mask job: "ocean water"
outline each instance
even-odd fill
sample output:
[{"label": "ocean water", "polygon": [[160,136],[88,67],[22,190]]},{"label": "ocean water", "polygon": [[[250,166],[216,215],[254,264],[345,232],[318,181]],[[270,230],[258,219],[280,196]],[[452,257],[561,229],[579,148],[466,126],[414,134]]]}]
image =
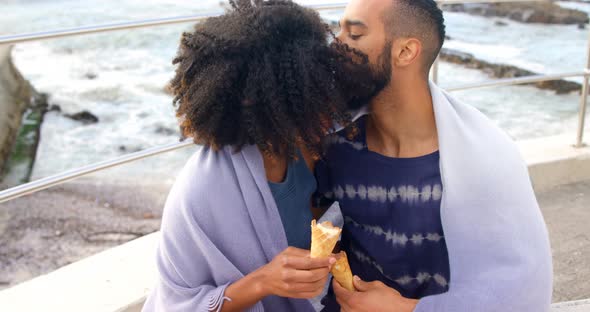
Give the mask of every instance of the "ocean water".
[{"label": "ocean water", "polygon": [[590,2],[589,0],[582,0],[582,2],[561,1],[557,1],[557,4],[565,8],[575,9],[589,13],[590,13],[590,6],[587,6]]},{"label": "ocean water", "polygon": [[[50,104],[59,105],[64,113],[70,114],[85,110],[92,112],[100,121],[96,124],[86,125],[70,120],[59,113],[49,111],[43,124],[38,156],[33,175],[34,179],[150,147],[177,141],[178,133],[170,96],[164,93],[164,86],[174,73],[171,61],[175,54],[180,33],[191,28],[190,23],[50,40],[16,45],[13,52],[16,65],[39,91],[49,93]],[[477,57],[491,62],[511,64],[541,73],[578,71],[586,65],[588,30],[580,30],[575,26],[522,24],[502,19],[508,26],[498,26],[494,23],[500,18],[487,18],[446,12],[447,31],[451,39],[446,42],[446,47],[472,53]],[[12,34],[143,19],[185,15],[222,10],[218,1],[156,0],[83,1],[59,0],[52,1],[30,0],[0,1],[0,34]],[[516,86],[457,92],[458,97],[480,109],[517,140],[567,133],[575,132],[579,99],[577,94],[560,95],[530,87]],[[163,155],[153,162],[145,161],[135,165],[127,165],[120,170],[113,170],[112,179],[122,179],[147,174],[147,179],[157,179],[177,170],[192,151],[188,149]],[[484,72],[442,62],[440,70],[440,84],[447,87],[491,79]],[[563,6],[573,7],[590,12],[590,4],[562,2]],[[322,13],[328,19],[335,20],[339,18],[341,10]],[[330,1],[298,1],[307,4],[327,3]]]}]

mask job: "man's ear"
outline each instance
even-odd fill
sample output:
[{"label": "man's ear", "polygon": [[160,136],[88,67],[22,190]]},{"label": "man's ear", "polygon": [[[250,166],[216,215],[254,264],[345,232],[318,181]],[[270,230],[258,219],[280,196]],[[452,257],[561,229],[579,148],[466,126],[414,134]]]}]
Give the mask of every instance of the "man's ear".
[{"label": "man's ear", "polygon": [[422,53],[422,46],[421,42],[417,39],[413,38],[401,38],[396,41],[392,50],[392,60],[396,67],[405,67],[415,63],[419,58]]}]

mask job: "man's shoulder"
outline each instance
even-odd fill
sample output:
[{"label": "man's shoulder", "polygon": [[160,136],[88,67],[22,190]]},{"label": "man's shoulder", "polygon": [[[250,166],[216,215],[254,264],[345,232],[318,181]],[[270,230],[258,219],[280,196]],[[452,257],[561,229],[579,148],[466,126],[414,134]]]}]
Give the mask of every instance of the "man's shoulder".
[{"label": "man's shoulder", "polygon": [[464,152],[478,156],[479,165],[485,165],[492,166],[496,168],[504,168],[507,173],[515,169],[516,166],[520,167],[524,164],[524,160],[520,151],[515,141],[506,131],[502,129],[492,120],[482,112],[475,107],[464,103],[448,95],[455,112],[460,121],[460,129],[464,132],[460,135],[454,132],[452,138],[447,132],[447,137],[442,139],[455,142],[457,146],[463,146]]}]

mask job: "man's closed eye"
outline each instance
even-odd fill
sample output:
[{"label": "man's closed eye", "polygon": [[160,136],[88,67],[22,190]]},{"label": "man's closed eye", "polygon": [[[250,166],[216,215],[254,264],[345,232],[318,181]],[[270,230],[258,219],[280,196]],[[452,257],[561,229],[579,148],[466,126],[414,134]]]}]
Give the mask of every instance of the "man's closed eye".
[{"label": "man's closed eye", "polygon": [[356,41],[356,40],[360,39],[361,36],[362,38],[362,35],[359,35],[349,34],[349,38],[352,40]]}]

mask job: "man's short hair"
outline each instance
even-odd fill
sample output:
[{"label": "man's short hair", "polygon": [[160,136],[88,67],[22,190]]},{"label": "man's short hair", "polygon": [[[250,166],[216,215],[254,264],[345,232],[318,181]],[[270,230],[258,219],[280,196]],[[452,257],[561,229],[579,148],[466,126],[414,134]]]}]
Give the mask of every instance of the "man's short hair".
[{"label": "man's short hair", "polygon": [[445,27],[443,13],[434,0],[393,0],[393,4],[390,9],[383,14],[383,18],[387,32],[395,38],[404,37],[413,37],[418,39],[422,42],[423,50],[424,69],[427,74],[439,54],[445,39]]}]

